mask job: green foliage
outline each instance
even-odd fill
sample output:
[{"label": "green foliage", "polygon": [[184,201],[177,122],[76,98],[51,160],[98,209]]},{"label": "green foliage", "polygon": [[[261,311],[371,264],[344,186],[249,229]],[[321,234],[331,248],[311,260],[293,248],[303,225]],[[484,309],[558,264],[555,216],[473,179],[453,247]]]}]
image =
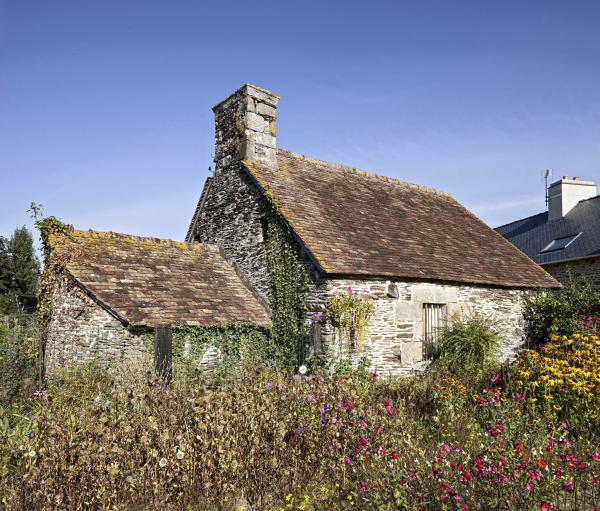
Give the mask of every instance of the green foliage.
[{"label": "green foliage", "polygon": [[275,342],[278,346],[279,352],[290,368],[303,362],[304,354],[303,347],[307,336],[306,315],[307,277],[306,270],[299,260],[298,248],[288,224],[273,206],[267,229],[267,265],[270,281],[270,291],[269,296],[272,313],[272,334]]},{"label": "green foliage", "polygon": [[576,331],[576,323],[580,314],[600,316],[600,291],[593,289],[589,283],[571,280],[569,284],[560,290],[540,290],[526,300],[525,315],[529,328],[529,337],[534,346],[547,342],[551,334],[570,335]]},{"label": "green foliage", "polygon": [[494,357],[496,353],[499,337],[492,320],[480,314],[473,313],[468,315],[454,318],[444,327],[440,328],[438,335],[438,351],[434,355],[436,365],[447,369],[454,373],[466,374],[474,376],[485,370],[489,370],[491,365],[495,364]]},{"label": "green foliage", "polygon": [[52,313],[52,294],[54,287],[56,276],[60,273],[59,268],[65,264],[65,261],[55,257],[51,258],[51,251],[49,242],[49,238],[56,235],[65,236],[70,236],[70,230],[64,223],[52,216],[44,218],[38,218],[42,211],[34,209],[35,204],[33,202],[30,209],[36,220],[36,228],[40,231],[44,261],[44,268],[41,278],[37,308],[41,330],[43,331],[51,317]]},{"label": "green foliage", "polygon": [[374,313],[374,306],[371,300],[367,297],[361,297],[350,288],[345,292],[341,292],[329,297],[326,302],[326,316],[337,326],[340,337],[354,344],[356,351],[360,353],[366,333],[366,327],[369,317]]},{"label": "green foliage", "polygon": [[20,294],[29,295],[35,295],[38,289],[39,273],[40,269],[33,245],[33,238],[27,228],[25,226],[16,229],[8,241],[0,237],[0,313],[13,314],[17,312],[16,301],[16,296]]},{"label": "green foliage", "polygon": [[19,395],[30,392],[34,387],[37,375],[37,365],[39,342],[39,332],[37,327],[36,318],[32,317],[14,318],[9,318],[9,324],[0,323],[0,406],[10,405]]}]

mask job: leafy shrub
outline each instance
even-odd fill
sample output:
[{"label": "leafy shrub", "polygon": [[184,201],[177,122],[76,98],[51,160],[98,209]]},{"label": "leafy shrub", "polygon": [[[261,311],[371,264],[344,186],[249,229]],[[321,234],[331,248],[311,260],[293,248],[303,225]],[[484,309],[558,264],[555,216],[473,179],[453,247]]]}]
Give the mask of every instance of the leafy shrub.
[{"label": "leafy shrub", "polygon": [[589,283],[571,281],[568,285],[560,290],[540,290],[526,301],[525,317],[529,326],[529,338],[535,346],[547,341],[552,334],[565,335],[569,336],[575,332],[577,328],[576,324],[580,314],[588,316],[600,316],[600,291],[593,289]]},{"label": "leafy shrub", "polygon": [[446,368],[455,373],[476,375],[491,368],[495,362],[494,357],[496,353],[498,341],[498,334],[494,327],[494,321],[480,314],[472,313],[468,315],[453,318],[447,326],[441,328],[438,334],[438,351],[435,356],[437,366]]},{"label": "leafy shrub", "polygon": [[0,322],[0,406],[7,406],[22,393],[31,392],[36,381],[39,337],[36,321],[34,317],[26,317],[22,318],[12,317],[9,321],[9,325]]},{"label": "leafy shrub", "polygon": [[375,308],[372,302],[368,296],[361,296],[350,288],[349,286],[345,292],[341,292],[327,298],[325,316],[333,322],[337,327],[340,339],[345,338],[349,344],[353,343],[357,352],[361,351],[363,342],[366,334],[366,328],[369,317],[373,314]]}]

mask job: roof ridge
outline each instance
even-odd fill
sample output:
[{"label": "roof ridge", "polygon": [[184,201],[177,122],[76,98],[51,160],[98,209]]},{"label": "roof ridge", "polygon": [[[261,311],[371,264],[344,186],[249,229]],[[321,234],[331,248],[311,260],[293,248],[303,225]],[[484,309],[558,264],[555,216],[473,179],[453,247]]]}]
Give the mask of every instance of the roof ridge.
[{"label": "roof ridge", "polygon": [[597,199],[599,199],[600,197],[600,195],[596,195],[596,196],[588,198],[589,199],[583,199],[580,201],[578,202],[584,202],[591,201]]},{"label": "roof ridge", "polygon": [[451,198],[451,194],[434,188],[421,185],[404,181],[399,179],[386,176],[340,163],[326,161],[295,152],[278,148],[277,152],[288,156],[294,158],[321,165],[332,167],[338,170],[375,179],[392,184],[413,188],[426,193],[430,193]]},{"label": "roof ridge", "polygon": [[545,211],[525,217],[503,224],[493,227],[493,231],[494,230],[511,225],[515,223],[521,222],[537,216],[543,215],[548,213],[548,211]]},{"label": "roof ridge", "polygon": [[166,238],[148,237],[110,231],[99,231],[90,229],[86,230],[76,229],[70,225],[69,227],[74,237],[79,238],[96,239],[100,240],[105,239],[112,239],[133,242],[146,245],[152,245],[183,249],[184,250],[199,251],[211,244],[197,243],[190,243],[183,241],[177,241]]}]

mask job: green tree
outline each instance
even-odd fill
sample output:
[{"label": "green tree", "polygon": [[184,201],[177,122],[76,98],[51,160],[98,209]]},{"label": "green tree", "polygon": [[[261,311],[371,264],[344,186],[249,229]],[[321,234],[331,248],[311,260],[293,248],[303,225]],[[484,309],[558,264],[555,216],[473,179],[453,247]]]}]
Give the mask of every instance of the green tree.
[{"label": "green tree", "polygon": [[31,295],[37,294],[40,269],[39,262],[35,254],[32,235],[27,228],[24,226],[16,229],[8,242],[3,238],[0,243],[0,312],[5,314],[16,313],[16,296],[20,294]]},{"label": "green tree", "polygon": [[13,289],[12,262],[8,246],[8,242],[5,238],[0,236],[0,315],[13,312],[14,307],[11,306],[11,298]]},{"label": "green tree", "polygon": [[4,295],[12,289],[12,280],[11,259],[8,247],[8,242],[4,237],[0,236],[0,295]]}]

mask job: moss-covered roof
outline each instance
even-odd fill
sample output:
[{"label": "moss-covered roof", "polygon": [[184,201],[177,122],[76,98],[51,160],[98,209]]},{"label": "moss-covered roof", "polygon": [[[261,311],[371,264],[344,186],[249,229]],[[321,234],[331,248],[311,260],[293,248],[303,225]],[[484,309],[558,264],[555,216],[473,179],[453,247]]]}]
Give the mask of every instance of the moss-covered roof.
[{"label": "moss-covered roof", "polygon": [[110,232],[86,231],[70,228],[50,234],[46,240],[51,260],[61,262],[52,266],[68,273],[84,291],[122,320],[133,325],[179,324],[202,325],[225,325],[242,322],[251,322],[259,326],[268,326],[270,322],[268,311],[244,284],[234,269],[223,257],[216,245],[181,242],[164,239],[141,237]]}]

